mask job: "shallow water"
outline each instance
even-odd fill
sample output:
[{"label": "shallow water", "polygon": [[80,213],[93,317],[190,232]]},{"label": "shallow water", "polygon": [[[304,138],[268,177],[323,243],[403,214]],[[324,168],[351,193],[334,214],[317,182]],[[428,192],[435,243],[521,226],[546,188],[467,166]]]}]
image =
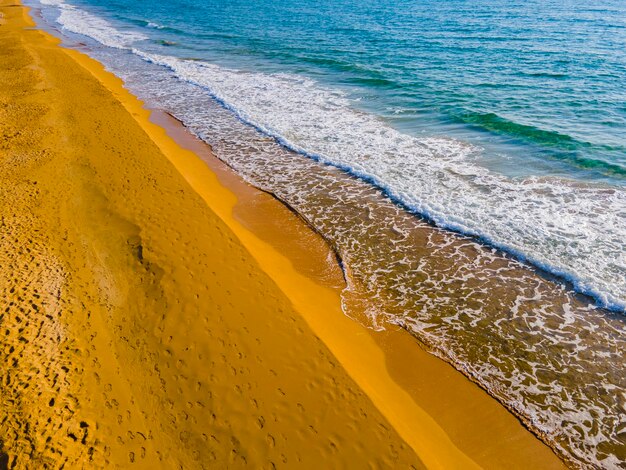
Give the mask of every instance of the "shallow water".
[{"label": "shallow water", "polygon": [[[517,6],[518,20],[507,23],[501,4],[495,1],[491,12],[460,10],[461,18],[478,14],[465,30],[472,43],[488,50],[483,61],[456,63],[439,82],[434,69],[424,68],[421,85],[409,84],[397,95],[413,106],[411,113],[385,111],[395,103],[386,67],[375,81],[359,83],[350,78],[372,61],[372,51],[349,49],[362,40],[342,43],[329,25],[317,25],[328,38],[344,46],[336,55],[363,58],[344,71],[334,63],[326,64],[321,49],[307,51],[315,60],[287,60],[267,45],[286,35],[282,22],[268,28],[263,12],[249,22],[250,31],[234,27],[244,21],[246,5],[212,3],[205,8],[223,8],[220,24],[191,23],[177,32],[177,13],[169,23],[141,2],[121,14],[110,9],[69,7],[54,0],[44,0],[57,6],[43,11],[51,25],[62,25],[66,40],[88,43],[90,53],[127,81],[130,89],[151,103],[169,111],[213,147],[217,155],[255,185],[272,192],[295,209],[340,253],[350,283],[343,295],[347,315],[366,298],[368,317],[358,319],[380,328],[388,321],[404,326],[432,350],[484,386],[565,457],[586,466],[623,467],[626,456],[626,379],[623,372],[626,342],[623,308],[626,289],[624,237],[626,212],[621,135],[620,92],[611,78],[586,90],[572,71],[567,80],[543,69],[556,60],[548,49],[557,47],[560,30],[572,22],[573,32],[588,38],[585,57],[569,56],[576,66],[607,56],[604,66],[620,76],[623,55],[616,49],[623,21],[615,11],[574,11],[548,4],[536,26],[521,38],[491,39],[476,32],[490,13],[498,28],[513,27],[533,12]],[[507,75],[496,74],[499,56],[511,60],[511,41],[533,43],[525,50],[539,62],[525,84],[501,94],[483,91],[461,102],[486,110],[482,118],[455,119],[436,103],[458,99],[458,80],[470,82],[488,73],[506,88],[516,82]],[[587,126],[581,117],[595,115],[587,103],[576,113],[554,108],[540,115],[530,97],[550,103],[544,87],[554,79],[563,80],[579,100],[592,100],[616,122]],[[422,18],[419,38],[449,34],[437,11],[400,12],[393,7],[384,14],[406,14],[397,26],[410,29],[410,21]],[[368,34],[368,48],[382,41],[398,53],[398,32],[373,29]],[[565,283],[512,258],[507,251],[574,282]],[[518,100],[517,120],[502,122],[508,102],[506,93]],[[383,13],[357,7],[355,24]],[[300,24],[309,13],[293,11],[277,2],[277,16],[286,8]],[[593,294],[598,302],[616,310],[615,314],[595,306],[593,301],[573,290]],[[593,36],[601,27],[618,30],[608,40]],[[257,48],[240,54],[240,44],[249,40]],[[436,228],[432,222],[481,239]],[[389,68],[414,65],[414,57]],[[602,88],[606,101],[591,97]],[[141,22],[132,9],[145,12]],[[572,49],[576,40],[560,46]]]},{"label": "shallow water", "polygon": [[626,11],[621,3],[606,0],[586,9],[562,2],[541,2],[512,6],[507,2],[369,2],[299,3],[297,7],[288,2],[181,2],[180,9],[170,3],[80,0],[81,9],[60,0],[42,0],[57,9],[57,21],[66,32],[84,34],[111,48],[130,50],[146,60],[168,67],[182,80],[202,86],[241,118],[290,148],[353,173],[382,188],[399,203],[444,227],[479,237],[572,282],[579,291],[594,296],[604,307],[623,311],[626,304],[626,185]]}]

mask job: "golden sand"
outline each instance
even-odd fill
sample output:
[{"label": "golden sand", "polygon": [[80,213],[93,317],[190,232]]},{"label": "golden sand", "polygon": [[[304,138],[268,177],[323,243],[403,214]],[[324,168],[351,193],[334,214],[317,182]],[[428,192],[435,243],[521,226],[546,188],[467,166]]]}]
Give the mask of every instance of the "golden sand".
[{"label": "golden sand", "polygon": [[177,468],[229,467],[338,468],[475,468],[559,468],[560,461],[491,398],[444,363],[428,355],[404,331],[371,332],[342,314],[338,294],[342,276],[324,243],[293,214],[269,196],[247,186],[214,159],[207,148],[148,111],[93,59],[60,47],[54,38],[33,28],[24,8],[10,1],[0,0],[0,213],[0,434],[2,459],[18,468],[98,468],[102,467]]}]

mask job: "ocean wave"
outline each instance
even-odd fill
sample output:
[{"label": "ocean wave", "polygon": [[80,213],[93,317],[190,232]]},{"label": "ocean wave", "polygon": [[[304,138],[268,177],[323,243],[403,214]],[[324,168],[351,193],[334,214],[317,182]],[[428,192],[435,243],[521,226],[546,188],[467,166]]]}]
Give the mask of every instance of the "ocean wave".
[{"label": "ocean wave", "polygon": [[[496,133],[503,134],[539,144],[545,147],[557,149],[563,151],[552,155],[555,159],[566,160],[572,164],[585,169],[592,169],[607,175],[626,177],[626,167],[599,159],[588,158],[580,154],[586,150],[599,146],[575,139],[570,136],[555,131],[545,130],[534,126],[517,123],[502,117],[494,113],[466,112],[458,114],[458,119],[464,123],[478,126],[483,129]],[[602,146],[601,150],[621,151],[626,153],[626,148],[619,148],[608,146]]]},{"label": "ocean wave", "polygon": [[[67,30],[88,36],[109,47],[129,49],[146,60],[169,68],[181,79],[202,87],[242,120],[291,149],[326,164],[335,166],[379,187],[392,199],[406,208],[423,216],[439,226],[479,238],[572,283],[577,290],[595,298],[602,307],[623,312],[626,308],[626,255],[623,249],[623,235],[626,231],[626,191],[619,187],[585,184],[557,178],[540,178],[510,179],[477,165],[473,159],[481,150],[458,140],[440,137],[418,138],[398,132],[373,115],[356,110],[344,92],[323,87],[313,80],[298,75],[243,72],[200,61],[147,53],[130,45],[147,37],[139,33],[119,31],[106,21],[67,4],[60,4],[61,14],[58,20]],[[504,121],[495,114],[474,115],[482,126],[510,127],[512,132],[562,146],[574,145],[570,137]],[[583,165],[600,164],[580,161]]]},{"label": "ocean wave", "polygon": [[145,60],[170,68],[181,79],[203,87],[241,119],[293,150],[349,172],[381,188],[394,200],[410,210],[421,214],[440,226],[480,238],[571,282],[576,289],[597,299],[601,306],[623,312],[626,306],[626,257],[623,250],[623,235],[626,231],[626,191],[618,187],[586,184],[558,178],[536,177],[515,180],[489,171],[473,162],[480,149],[460,141],[447,138],[417,138],[400,133],[372,115],[355,110],[344,93],[324,88],[312,80],[295,75],[250,73],[224,68],[216,65],[147,53],[134,49]]},{"label": "ocean wave", "polygon": [[148,37],[138,32],[132,31],[121,31],[112,26],[109,22],[101,18],[60,0],[39,0],[42,4],[55,7],[59,9],[59,14],[57,21],[64,30],[92,38],[106,46],[119,49],[128,49],[134,43],[148,39]]}]

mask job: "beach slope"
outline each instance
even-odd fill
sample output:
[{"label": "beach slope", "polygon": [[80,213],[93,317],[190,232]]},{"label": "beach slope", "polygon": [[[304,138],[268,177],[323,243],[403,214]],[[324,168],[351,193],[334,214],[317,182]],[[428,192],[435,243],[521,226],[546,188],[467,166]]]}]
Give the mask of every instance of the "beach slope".
[{"label": "beach slope", "polygon": [[340,466],[421,466],[420,460],[364,395],[220,219],[204,203],[111,92],[44,34],[31,29],[22,7],[2,1],[0,93],[0,289],[2,340],[2,368],[0,434],[6,459],[20,468],[99,466],[155,465],[164,468],[249,465],[263,469],[286,464],[308,466],[331,458]]},{"label": "beach slope", "polygon": [[[11,1],[0,1],[0,468],[111,468],[132,466],[159,468],[318,467],[325,461],[337,468],[469,468],[509,462],[511,467],[558,468],[560,461],[490,397],[412,342],[403,346],[412,352],[392,361],[399,342],[411,340],[401,332],[371,333],[342,314],[336,289],[321,286],[297,271],[278,250],[242,227],[232,215],[238,200],[197,155],[178,146],[116,79],[83,54],[59,47],[57,40],[35,28],[25,8]],[[424,402],[432,409],[439,408],[438,422],[417,403],[417,391],[444,377],[439,396]],[[333,286],[342,280],[337,265],[327,267]],[[413,382],[427,364],[432,377]],[[299,233],[304,225],[300,222],[283,233]],[[394,371],[407,385],[400,386],[390,375]],[[324,242],[313,234],[312,244]]]}]

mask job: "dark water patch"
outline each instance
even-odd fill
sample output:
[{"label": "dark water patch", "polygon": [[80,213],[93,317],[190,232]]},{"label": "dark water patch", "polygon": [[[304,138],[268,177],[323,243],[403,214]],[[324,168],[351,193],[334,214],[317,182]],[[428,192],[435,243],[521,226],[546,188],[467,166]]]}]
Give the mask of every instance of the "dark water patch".
[{"label": "dark water patch", "polygon": [[382,78],[368,77],[354,77],[345,81],[347,84],[361,86],[365,86],[378,88],[393,89],[397,89],[401,86],[391,80],[386,79]]},{"label": "dark water patch", "polygon": [[164,40],[157,40],[156,43],[167,47],[176,46],[180,45],[178,43],[174,41]]},{"label": "dark water patch", "polygon": [[540,78],[563,79],[568,78],[569,75],[565,73],[545,72],[527,72],[523,75],[530,77]]},{"label": "dark water patch", "polygon": [[607,175],[621,177],[626,177],[626,168],[620,165],[603,160],[588,157],[590,149],[607,152],[623,152],[626,156],[626,148],[604,145],[595,145],[591,143],[577,140],[569,135],[565,135],[555,131],[548,131],[532,126],[514,122],[501,117],[493,113],[486,113],[466,112],[458,115],[458,119],[464,123],[474,125],[488,131],[509,136],[537,144],[547,148],[559,150],[562,152],[551,152],[546,154],[553,158],[565,161],[581,168],[594,170]]}]

